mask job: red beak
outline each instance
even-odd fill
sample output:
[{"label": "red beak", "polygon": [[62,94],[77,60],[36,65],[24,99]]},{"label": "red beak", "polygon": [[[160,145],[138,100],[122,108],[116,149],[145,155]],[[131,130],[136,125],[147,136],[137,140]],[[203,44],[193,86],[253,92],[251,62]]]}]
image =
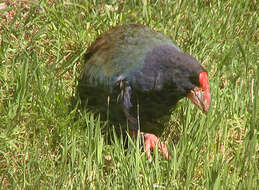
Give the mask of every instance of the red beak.
[{"label": "red beak", "polygon": [[208,89],[208,91],[204,91],[203,89],[196,87],[186,96],[197,106],[205,113],[207,113],[210,105],[210,93]]},{"label": "red beak", "polygon": [[204,112],[207,113],[210,105],[210,90],[208,80],[208,76],[206,72],[203,72],[199,74],[199,79],[201,86],[202,87],[196,87],[192,90],[190,92],[187,96],[190,100]]}]

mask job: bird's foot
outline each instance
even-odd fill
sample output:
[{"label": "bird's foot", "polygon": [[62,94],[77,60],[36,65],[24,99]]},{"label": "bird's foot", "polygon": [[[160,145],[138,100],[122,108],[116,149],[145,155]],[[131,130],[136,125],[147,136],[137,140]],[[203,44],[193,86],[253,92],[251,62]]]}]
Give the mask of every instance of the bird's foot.
[{"label": "bird's foot", "polygon": [[164,155],[167,160],[169,159],[169,155],[166,145],[159,140],[154,134],[146,133],[141,132],[140,134],[144,137],[144,142],[145,146],[144,144],[145,151],[148,157],[148,159],[151,163],[152,159],[151,154],[151,149],[154,149],[156,146],[157,145],[160,152]]}]

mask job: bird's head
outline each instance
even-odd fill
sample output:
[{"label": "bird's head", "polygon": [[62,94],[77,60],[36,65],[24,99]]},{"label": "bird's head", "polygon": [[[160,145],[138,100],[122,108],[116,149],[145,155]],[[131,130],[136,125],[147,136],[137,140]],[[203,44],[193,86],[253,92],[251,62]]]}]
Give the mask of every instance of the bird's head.
[{"label": "bird's head", "polygon": [[209,85],[207,72],[204,71],[199,74],[199,80],[200,86],[197,86],[192,89],[188,94],[187,97],[197,106],[205,113],[207,113],[210,105],[210,90]]},{"label": "bird's head", "polygon": [[198,60],[191,56],[182,52],[171,51],[169,62],[170,65],[169,74],[171,77],[171,84],[174,84],[174,91],[185,97],[189,98],[193,103],[205,113],[207,113],[209,109],[210,105],[210,91],[207,71],[203,67]]},{"label": "bird's head", "polygon": [[[197,106],[205,113],[207,113],[210,105],[210,91],[207,72],[200,63],[199,61],[190,55],[185,53],[174,47],[169,45],[163,45],[155,48],[149,53],[145,60],[149,64],[143,69],[142,73],[145,73],[145,80],[143,80],[143,84],[150,84],[146,81],[155,79],[153,87],[157,90],[166,89],[167,92],[172,95],[171,100],[173,101],[178,100],[184,97],[187,97]],[[144,85],[140,85],[143,87]]]}]

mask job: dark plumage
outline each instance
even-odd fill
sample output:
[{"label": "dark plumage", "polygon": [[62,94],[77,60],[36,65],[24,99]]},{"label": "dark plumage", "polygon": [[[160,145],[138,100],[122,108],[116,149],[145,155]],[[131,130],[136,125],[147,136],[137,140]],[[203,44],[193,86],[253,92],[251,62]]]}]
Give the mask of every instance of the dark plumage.
[{"label": "dark plumage", "polygon": [[[84,103],[88,99],[87,106],[100,112],[105,116],[109,106],[109,117],[111,121],[126,126],[126,121],[129,120],[129,127],[133,132],[139,129],[146,138],[150,137],[152,140],[145,142],[146,151],[149,153],[148,145],[152,149],[152,143],[156,144],[158,141],[155,136],[149,133],[159,134],[162,130],[160,120],[163,116],[170,115],[170,111],[177,103],[180,99],[187,96],[200,108],[205,112],[209,109],[210,95],[207,75],[206,71],[195,58],[182,52],[170,39],[162,34],[155,31],[146,26],[135,24],[129,24],[112,28],[112,29],[97,38],[95,42],[89,47],[86,53],[86,62],[78,88],[80,97]],[[168,158],[166,147],[163,151]]]}]

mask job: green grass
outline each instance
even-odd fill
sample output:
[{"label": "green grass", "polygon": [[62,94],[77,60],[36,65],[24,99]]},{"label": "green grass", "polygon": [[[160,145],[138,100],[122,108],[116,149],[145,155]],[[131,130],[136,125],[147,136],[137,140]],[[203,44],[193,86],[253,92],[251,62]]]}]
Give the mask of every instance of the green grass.
[{"label": "green grass", "polygon": [[[258,3],[254,1],[238,0],[220,1],[173,1],[169,0],[145,1],[115,1],[77,0],[51,1],[44,0],[40,1],[25,1],[7,2],[7,8],[0,10],[1,18],[0,35],[0,189],[256,189],[259,185],[259,148],[258,144],[259,106],[259,71],[258,67],[259,27]],[[163,136],[172,157],[167,162],[156,150],[153,154],[153,163],[148,163],[146,156],[136,144],[130,142],[129,148],[125,149],[121,140],[116,138],[114,142],[107,143],[107,132],[110,126],[98,119],[98,115],[88,112],[78,113],[77,107],[71,107],[71,100],[74,96],[82,62],[82,55],[88,46],[98,35],[112,26],[133,22],[143,23],[169,36],[185,51],[199,59],[209,72],[212,97],[211,108],[207,116],[203,114],[187,100],[182,100],[172,114],[171,120]]]}]

